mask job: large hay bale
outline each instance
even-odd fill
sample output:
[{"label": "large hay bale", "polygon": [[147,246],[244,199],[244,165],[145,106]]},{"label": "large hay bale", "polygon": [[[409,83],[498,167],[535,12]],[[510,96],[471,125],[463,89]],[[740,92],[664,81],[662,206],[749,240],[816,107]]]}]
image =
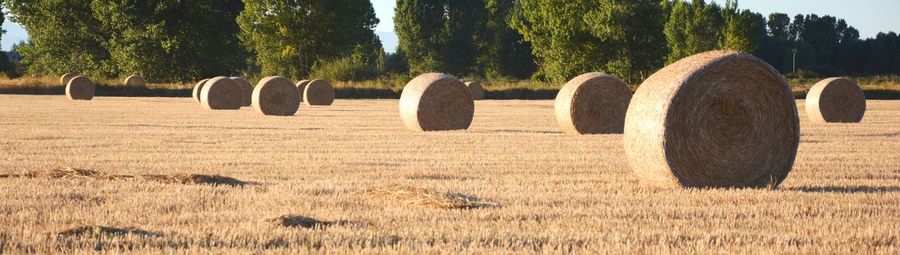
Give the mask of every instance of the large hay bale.
[{"label": "large hay bale", "polygon": [[203,87],[208,80],[209,82],[209,79],[203,79],[196,84],[193,90],[192,95],[195,101],[196,101],[199,103],[201,103],[201,99],[200,95]]},{"label": "large hay bale", "polygon": [[305,91],[306,87],[309,83],[312,80],[302,80],[298,82],[297,81],[296,86],[300,95],[300,99],[302,103],[304,101]]},{"label": "large hay bale", "polygon": [[615,76],[603,73],[587,73],[573,79],[563,86],[556,98],[555,105],[555,113],[557,121],[563,131],[575,134],[600,134],[619,133],[623,132],[625,117],[632,94],[627,84]]},{"label": "large hay bale", "polygon": [[472,122],[474,111],[474,103],[470,91],[461,81],[450,75],[435,73],[427,73],[419,76],[410,81],[403,89],[399,105],[401,118],[406,126],[410,129],[420,131],[466,130]]},{"label": "large hay bale", "polygon": [[128,87],[146,87],[147,84],[145,79],[143,77],[136,75],[132,75],[127,77],[124,81],[124,85]]},{"label": "large hay bale", "polygon": [[66,86],[66,96],[71,100],[91,100],[95,95],[95,86],[89,78],[81,76],[76,76],[69,80]]},{"label": "large hay bale", "polygon": [[236,110],[241,108],[243,98],[240,86],[230,78],[219,76],[211,79],[204,84],[201,93],[201,102],[205,108],[215,110]]},{"label": "large hay bale", "polygon": [[466,82],[465,84],[470,91],[472,95],[473,100],[480,100],[484,99],[485,93],[485,92],[480,82],[474,81],[470,81],[472,82]]},{"label": "large hay bale", "polygon": [[254,88],[252,84],[246,79],[242,77],[231,77],[231,79],[237,83],[240,87],[242,92],[243,99],[242,97],[242,106],[251,106],[252,102],[252,96]]},{"label": "large hay bale", "polygon": [[800,136],[799,120],[794,98],[787,82],[777,71],[765,62],[751,55],[727,51],[712,51],[688,57],[666,67],[649,77],[638,89],[633,97],[626,116],[624,142],[628,160],[636,175],[647,181],[668,187],[773,187],[777,187],[791,171],[797,152]]},{"label": "large hay bale", "polygon": [[78,76],[72,73],[65,73],[65,74],[61,76],[60,81],[63,86],[67,86],[69,82],[72,78]]},{"label": "large hay bale", "polygon": [[330,105],[334,102],[335,96],[335,91],[333,87],[330,83],[324,80],[316,79],[306,84],[303,95],[303,102],[308,105]]},{"label": "large hay bale", "polygon": [[823,80],[814,85],[806,96],[805,106],[807,114],[812,121],[823,123],[827,122],[854,123],[860,122],[864,116],[866,109],[866,100],[865,95],[862,90],[854,80],[841,77],[836,77]]},{"label": "large hay bale", "polygon": [[265,115],[286,116],[293,116],[297,111],[300,104],[300,94],[293,82],[285,77],[275,76],[273,77],[267,77],[259,81],[252,93],[253,107],[259,112]]}]

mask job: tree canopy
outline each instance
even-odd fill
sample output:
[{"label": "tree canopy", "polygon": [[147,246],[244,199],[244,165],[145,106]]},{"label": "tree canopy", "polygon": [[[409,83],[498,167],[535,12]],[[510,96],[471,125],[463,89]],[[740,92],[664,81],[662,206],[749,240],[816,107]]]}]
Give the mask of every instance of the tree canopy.
[{"label": "tree canopy", "polygon": [[513,27],[532,45],[534,54],[538,57],[541,64],[539,78],[560,82],[570,79],[579,74],[592,71],[606,71],[617,75],[627,80],[634,81],[660,68],[666,52],[665,39],[662,32],[664,13],[657,1],[645,0],[630,1],[618,0],[585,0],[565,1],[543,0],[522,0],[517,2],[516,14],[511,22]]},{"label": "tree canopy", "polygon": [[[91,76],[116,77],[139,74],[154,82],[187,81],[218,75],[280,75],[295,78],[326,78],[336,80],[364,80],[429,72],[441,72],[473,78],[506,79],[533,79],[562,83],[584,72],[601,71],[617,75],[629,83],[637,84],[664,65],[697,53],[719,49],[728,49],[754,54],[784,73],[817,74],[824,76],[888,74],[900,74],[900,40],[895,32],[880,33],[874,38],[860,38],[859,31],[842,19],[828,15],[771,13],[767,16],[739,8],[738,0],[726,0],[722,6],[713,1],[692,0],[396,0],[394,20],[399,46],[395,54],[386,54],[373,28],[379,23],[371,2],[367,0],[308,1],[304,0],[192,0],[0,0],[10,18],[28,30],[29,41],[15,45],[14,50],[22,60],[11,68],[32,75],[57,75],[70,72]],[[10,69],[0,55],[0,72]]]},{"label": "tree canopy", "polygon": [[244,5],[238,0],[215,1],[209,0],[188,1],[144,0],[74,0],[68,1],[46,0],[4,0],[3,4],[9,9],[13,19],[22,25],[29,33],[29,43],[17,48],[28,68],[29,73],[39,75],[57,75],[61,73],[72,72],[88,75],[112,77],[139,74],[153,81],[187,81],[203,75],[228,74],[239,71],[243,66],[243,50],[237,42],[235,18]]},{"label": "tree canopy", "polygon": [[330,61],[352,55],[355,49],[366,49],[360,59],[376,59],[378,54],[383,54],[380,43],[375,44],[374,28],[378,23],[372,4],[367,0],[345,0],[311,1],[290,0],[288,1],[246,1],[244,10],[238,18],[241,42],[255,55],[255,64],[259,66],[263,75],[281,75],[294,78],[302,78],[308,75],[314,66],[326,64]]}]

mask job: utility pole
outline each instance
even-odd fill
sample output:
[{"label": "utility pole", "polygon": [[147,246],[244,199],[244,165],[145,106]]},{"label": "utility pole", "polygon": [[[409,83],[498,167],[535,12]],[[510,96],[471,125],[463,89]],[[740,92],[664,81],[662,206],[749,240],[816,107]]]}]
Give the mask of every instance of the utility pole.
[{"label": "utility pole", "polygon": [[797,49],[792,49],[793,55],[793,70],[792,72],[795,76],[796,74],[796,55],[798,51]]}]

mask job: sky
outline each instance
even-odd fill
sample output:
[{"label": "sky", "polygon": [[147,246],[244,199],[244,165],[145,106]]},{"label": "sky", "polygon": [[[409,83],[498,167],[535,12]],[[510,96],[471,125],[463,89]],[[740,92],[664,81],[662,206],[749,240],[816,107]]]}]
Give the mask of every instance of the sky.
[{"label": "sky", "polygon": [[[816,14],[820,16],[829,15],[844,19],[852,26],[858,29],[862,38],[873,37],[879,32],[886,32],[891,31],[900,32],[900,15],[897,15],[897,10],[900,10],[900,0],[739,0],[739,8],[761,13],[765,15],[775,12],[787,13],[792,17],[797,14]],[[376,34],[380,37],[387,52],[394,52],[398,44],[398,40],[393,30],[393,10],[397,0],[372,0],[377,16],[381,21],[376,28]],[[2,49],[8,51],[13,44],[27,39],[27,34],[20,26],[8,20],[2,26],[8,32],[2,36]],[[717,0],[720,4],[726,2],[723,0]]]}]

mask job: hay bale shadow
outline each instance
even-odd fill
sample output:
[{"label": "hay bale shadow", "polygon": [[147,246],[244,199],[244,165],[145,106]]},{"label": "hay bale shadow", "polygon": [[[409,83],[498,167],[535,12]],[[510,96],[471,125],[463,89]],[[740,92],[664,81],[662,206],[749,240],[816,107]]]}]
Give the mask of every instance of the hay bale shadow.
[{"label": "hay bale shadow", "polygon": [[149,231],[131,227],[121,228],[117,227],[99,226],[80,226],[72,228],[56,233],[56,235],[66,237],[75,237],[88,236],[92,237],[111,236],[122,236],[131,235],[143,237],[159,237],[163,235],[162,233]]},{"label": "hay bale shadow", "polygon": [[143,180],[174,184],[197,184],[217,186],[221,185],[230,186],[241,186],[255,184],[230,177],[217,175],[189,174],[159,175],[118,175],[108,174],[93,170],[68,167],[66,168],[59,168],[29,172],[22,174],[6,174],[0,175],[0,178],[20,178],[43,179],[67,179],[81,178],[99,180]]},{"label": "hay bale shadow", "polygon": [[347,221],[324,221],[313,218],[300,215],[295,215],[289,214],[265,220],[266,222],[273,223],[279,225],[283,227],[295,228],[318,229],[324,229],[332,226],[354,224],[353,222]]},{"label": "hay bale shadow", "polygon": [[50,179],[77,178],[99,178],[105,175],[100,172],[88,169],[84,169],[68,167],[66,168],[57,168],[37,171],[33,171],[22,174],[8,174],[6,178],[27,178]]},{"label": "hay bale shadow", "polygon": [[155,181],[163,183],[184,184],[199,184],[217,186],[223,185],[228,186],[238,186],[242,187],[251,183],[239,180],[235,178],[225,176],[215,175],[189,174],[176,174],[174,175],[142,175],[138,177],[141,179]]},{"label": "hay bale shadow", "polygon": [[363,191],[362,194],[371,198],[385,201],[394,201],[409,206],[417,206],[438,209],[476,209],[501,207],[496,203],[482,200],[476,196],[456,192],[438,193],[424,188],[398,185],[385,186],[387,187],[371,188]]}]

